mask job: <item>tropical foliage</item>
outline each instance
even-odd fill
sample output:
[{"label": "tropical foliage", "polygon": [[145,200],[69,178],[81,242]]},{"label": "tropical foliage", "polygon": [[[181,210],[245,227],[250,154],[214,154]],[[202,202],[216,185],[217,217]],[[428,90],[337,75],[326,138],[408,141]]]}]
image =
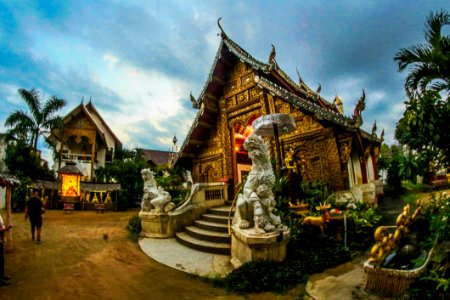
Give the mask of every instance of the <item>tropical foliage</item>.
[{"label": "tropical foliage", "polygon": [[95,180],[98,182],[117,182],[121,184],[121,188],[118,199],[118,210],[125,210],[129,207],[137,206],[140,203],[143,189],[143,180],[140,171],[148,166],[138,150],[130,151],[132,150],[122,150],[117,154],[115,159],[104,167],[97,169],[95,173]]},{"label": "tropical foliage", "polygon": [[41,136],[47,137],[47,136],[53,129],[62,127],[62,117],[54,115],[67,104],[64,99],[60,99],[55,96],[50,97],[44,104],[42,104],[39,92],[35,89],[27,90],[19,88],[18,93],[28,106],[29,111],[18,110],[9,115],[5,122],[5,127],[11,127],[7,132],[8,139],[21,140],[33,147],[34,150],[37,150],[38,141]]},{"label": "tropical foliage", "polygon": [[417,280],[411,287],[410,292],[410,296],[415,299],[445,299],[450,293],[450,224],[449,220],[450,212],[450,197],[446,195],[441,195],[437,197],[433,197],[431,203],[428,204],[424,213],[424,217],[428,221],[430,234],[424,236],[422,243],[429,249],[434,245],[434,254],[431,259],[431,264],[426,273]]},{"label": "tropical foliage", "polygon": [[435,13],[430,13],[427,19],[425,27],[425,37],[426,43],[413,46],[410,48],[403,48],[395,55],[394,59],[398,64],[399,71],[409,71],[405,81],[405,89],[410,98],[415,98],[416,95],[422,94],[428,90],[440,92],[441,91],[450,91],[450,36],[442,35],[443,27],[450,24],[450,14],[445,10]]},{"label": "tropical foliage", "polygon": [[171,195],[173,202],[177,204],[183,200],[188,192],[188,191],[181,188],[184,181],[183,173],[184,169],[177,167],[173,167],[167,164],[158,166],[153,170],[155,174],[155,179],[159,187],[160,186]]},{"label": "tropical foliage", "polygon": [[421,95],[406,102],[406,109],[402,117],[397,124],[395,134],[396,139],[402,144],[406,145],[417,153],[420,153],[420,158],[421,163],[428,167],[434,160],[436,164],[450,165],[450,132],[447,128],[450,117],[450,104],[447,98],[445,101],[439,93],[432,91],[426,91]]},{"label": "tropical foliage", "polygon": [[405,81],[405,90],[410,99],[406,103],[406,111],[397,125],[395,136],[398,141],[416,151],[420,151],[423,160],[430,165],[432,158],[437,158],[446,166],[450,166],[450,135],[447,122],[450,116],[450,105],[448,99],[450,92],[450,36],[443,34],[444,26],[450,25],[450,14],[445,10],[435,13],[431,13],[427,18],[425,29],[425,43],[402,49],[398,52],[394,58],[398,65],[399,71],[409,71]]},{"label": "tropical foliage", "polygon": [[39,152],[35,151],[31,146],[20,140],[9,142],[6,152],[5,163],[10,173],[18,177],[22,184],[17,188],[15,188],[12,196],[13,206],[14,210],[21,210],[24,208],[27,195],[27,191],[29,186],[33,180],[38,179],[55,180],[55,173],[49,169],[47,164],[45,161],[41,160]]}]

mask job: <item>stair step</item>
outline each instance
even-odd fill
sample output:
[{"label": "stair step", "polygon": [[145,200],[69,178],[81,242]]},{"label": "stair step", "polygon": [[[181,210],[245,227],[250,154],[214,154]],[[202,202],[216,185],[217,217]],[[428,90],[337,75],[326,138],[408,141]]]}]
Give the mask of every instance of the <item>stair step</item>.
[{"label": "stair step", "polygon": [[231,206],[233,204],[233,200],[225,200],[225,205],[227,206]]},{"label": "stair step", "polygon": [[228,216],[219,215],[211,214],[203,214],[201,217],[201,219],[206,221],[218,223],[223,224],[228,224]]},{"label": "stair step", "polygon": [[231,237],[227,234],[229,233],[218,232],[206,230],[193,226],[187,226],[185,232],[189,235],[198,239],[211,242],[220,243],[231,243]]},{"label": "stair step", "polygon": [[[231,206],[221,206],[219,207],[209,208],[207,211],[208,214],[220,215],[227,216],[231,213],[230,212]],[[235,208],[233,208],[232,215],[233,216]]]},{"label": "stair step", "polygon": [[231,243],[220,243],[210,242],[198,239],[191,236],[184,232],[180,232],[176,234],[176,239],[182,244],[189,247],[197,250],[211,253],[220,254],[230,255],[231,249]]},{"label": "stair step", "polygon": [[208,221],[202,220],[195,220],[194,223],[195,226],[202,229],[212,231],[219,232],[228,233],[228,228],[227,224],[222,224]]}]

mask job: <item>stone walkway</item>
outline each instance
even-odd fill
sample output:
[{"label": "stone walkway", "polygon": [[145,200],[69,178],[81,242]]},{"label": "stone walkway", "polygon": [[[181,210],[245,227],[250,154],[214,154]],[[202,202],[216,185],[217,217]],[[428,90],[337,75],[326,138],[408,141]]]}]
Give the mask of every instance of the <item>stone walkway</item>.
[{"label": "stone walkway", "polygon": [[233,270],[230,263],[230,256],[226,255],[213,254],[199,251],[189,248],[177,242],[175,238],[160,239],[148,238],[142,238],[139,242],[141,249],[149,256],[156,261],[172,268],[185,272],[201,276],[214,277],[223,277]]},{"label": "stone walkway", "polygon": [[330,269],[326,269],[324,272],[312,275],[309,279],[306,288],[307,295],[306,299],[313,300],[346,300],[355,299],[378,300],[389,299],[387,298],[367,294],[364,290],[366,279],[366,275],[363,269],[364,262],[368,259],[368,255],[363,255],[350,262],[346,263]]}]

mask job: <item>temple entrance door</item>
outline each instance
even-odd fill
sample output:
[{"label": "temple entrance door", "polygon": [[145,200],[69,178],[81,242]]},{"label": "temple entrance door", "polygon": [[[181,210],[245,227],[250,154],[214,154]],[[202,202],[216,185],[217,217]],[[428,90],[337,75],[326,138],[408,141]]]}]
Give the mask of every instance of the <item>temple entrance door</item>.
[{"label": "temple entrance door", "polygon": [[253,129],[251,125],[253,121],[258,116],[253,115],[247,122],[243,124],[239,122],[233,126],[234,148],[234,152],[235,164],[233,167],[234,175],[235,173],[236,183],[240,183],[244,181],[246,177],[246,175],[250,172],[252,163],[250,158],[248,156],[248,152],[244,149],[243,145],[245,140],[253,133]]}]

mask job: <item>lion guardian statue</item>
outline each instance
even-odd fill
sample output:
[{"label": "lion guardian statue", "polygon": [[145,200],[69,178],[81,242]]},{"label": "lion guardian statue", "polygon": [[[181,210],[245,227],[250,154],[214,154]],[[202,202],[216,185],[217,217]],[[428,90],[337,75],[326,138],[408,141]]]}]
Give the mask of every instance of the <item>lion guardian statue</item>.
[{"label": "lion guardian statue", "polygon": [[270,160],[270,153],[267,145],[260,136],[253,134],[244,141],[244,148],[248,151],[248,155],[252,162],[252,167],[244,185],[242,193],[238,195],[237,204],[237,211],[233,223],[237,225],[240,229],[248,229],[253,227],[256,233],[261,233],[285,230],[287,228],[281,222],[280,217],[273,214],[273,210],[276,204],[274,195],[272,191],[275,181],[275,177]]},{"label": "lion guardian statue", "polygon": [[171,202],[171,197],[169,193],[160,187],[158,187],[153,173],[150,169],[144,169],[140,172],[144,181],[143,194],[141,205],[141,212],[149,212],[155,214],[161,214],[166,213],[175,208],[175,204]]}]

